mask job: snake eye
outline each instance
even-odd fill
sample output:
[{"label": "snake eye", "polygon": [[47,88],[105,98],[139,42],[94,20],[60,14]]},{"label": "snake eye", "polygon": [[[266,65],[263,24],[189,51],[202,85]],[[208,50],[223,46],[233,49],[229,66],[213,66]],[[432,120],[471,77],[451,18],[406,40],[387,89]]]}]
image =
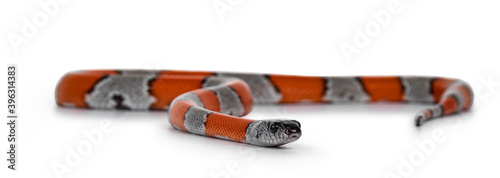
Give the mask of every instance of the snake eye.
[{"label": "snake eye", "polygon": [[279,129],[280,128],[280,124],[278,123],[273,123],[269,128],[272,133],[276,133]]}]

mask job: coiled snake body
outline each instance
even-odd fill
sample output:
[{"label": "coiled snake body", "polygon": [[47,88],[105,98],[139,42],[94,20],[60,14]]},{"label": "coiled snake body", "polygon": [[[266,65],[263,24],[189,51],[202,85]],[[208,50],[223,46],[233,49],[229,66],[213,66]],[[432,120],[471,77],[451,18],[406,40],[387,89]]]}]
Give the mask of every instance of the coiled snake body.
[{"label": "coiled snake body", "polygon": [[253,120],[241,117],[250,112],[254,103],[263,104],[309,102],[371,102],[382,101],[411,102],[435,104],[435,106],[417,113],[415,117],[415,125],[419,126],[430,119],[464,111],[471,107],[473,99],[472,90],[466,82],[456,79],[432,77],[398,76],[368,77],[319,77],[251,74],[175,71],[119,70],[85,70],[70,72],[61,78],[56,89],[56,101],[59,106],[68,106],[84,108],[115,109],[146,110],[168,110],[170,123],[174,128],[191,133],[241,142],[262,146],[277,146],[292,142],[300,138],[301,134],[300,123],[294,120],[280,120],[276,119],[262,120]]}]

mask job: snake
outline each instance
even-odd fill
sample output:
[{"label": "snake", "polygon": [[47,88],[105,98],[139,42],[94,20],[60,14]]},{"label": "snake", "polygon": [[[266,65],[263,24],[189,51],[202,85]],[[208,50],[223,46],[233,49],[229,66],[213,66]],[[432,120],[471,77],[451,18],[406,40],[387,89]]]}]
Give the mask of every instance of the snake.
[{"label": "snake", "polygon": [[166,70],[79,70],[69,72],[62,76],[56,87],[55,98],[57,105],[62,107],[85,108],[89,109],[152,110],[168,111],[168,122],[173,128],[190,133],[200,135],[267,147],[279,146],[296,141],[302,136],[301,124],[297,120],[287,119],[264,119],[256,120],[242,117],[250,113],[254,104],[311,103],[351,103],[391,102],[429,104],[433,106],[418,112],[413,120],[416,126],[420,126],[429,120],[466,111],[473,105],[473,92],[469,84],[463,80],[443,77],[419,76],[341,76],[330,77],[220,72]]}]

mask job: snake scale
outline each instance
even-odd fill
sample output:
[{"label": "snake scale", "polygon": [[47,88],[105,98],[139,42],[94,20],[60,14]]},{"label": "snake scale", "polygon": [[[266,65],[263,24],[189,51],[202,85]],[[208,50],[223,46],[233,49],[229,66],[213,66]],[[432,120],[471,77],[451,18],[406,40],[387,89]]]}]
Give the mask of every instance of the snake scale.
[{"label": "snake scale", "polygon": [[161,110],[168,111],[169,121],[174,128],[190,133],[219,138],[261,146],[278,146],[298,140],[302,135],[300,122],[293,120],[281,120],[277,119],[259,120],[253,120],[241,117],[250,113],[254,103],[262,104],[312,102],[338,103],[347,102],[357,102],[362,103],[382,101],[435,104],[433,106],[417,113],[415,117],[415,125],[419,126],[430,119],[465,111],[471,107],[473,100],[473,93],[470,86],[463,80],[438,77],[400,76],[323,77],[278,75],[250,74],[161,70],[82,70],[67,73],[60,80],[56,88],[56,102],[59,106],[69,107],[106,109],[147,110]]}]

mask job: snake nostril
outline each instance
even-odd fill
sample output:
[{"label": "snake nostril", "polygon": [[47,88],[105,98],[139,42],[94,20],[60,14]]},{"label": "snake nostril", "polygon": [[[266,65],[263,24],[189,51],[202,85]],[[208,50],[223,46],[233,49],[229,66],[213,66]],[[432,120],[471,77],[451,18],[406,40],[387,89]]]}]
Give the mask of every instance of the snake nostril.
[{"label": "snake nostril", "polygon": [[289,129],[290,133],[297,133],[301,132],[301,129],[297,127],[293,127]]}]

